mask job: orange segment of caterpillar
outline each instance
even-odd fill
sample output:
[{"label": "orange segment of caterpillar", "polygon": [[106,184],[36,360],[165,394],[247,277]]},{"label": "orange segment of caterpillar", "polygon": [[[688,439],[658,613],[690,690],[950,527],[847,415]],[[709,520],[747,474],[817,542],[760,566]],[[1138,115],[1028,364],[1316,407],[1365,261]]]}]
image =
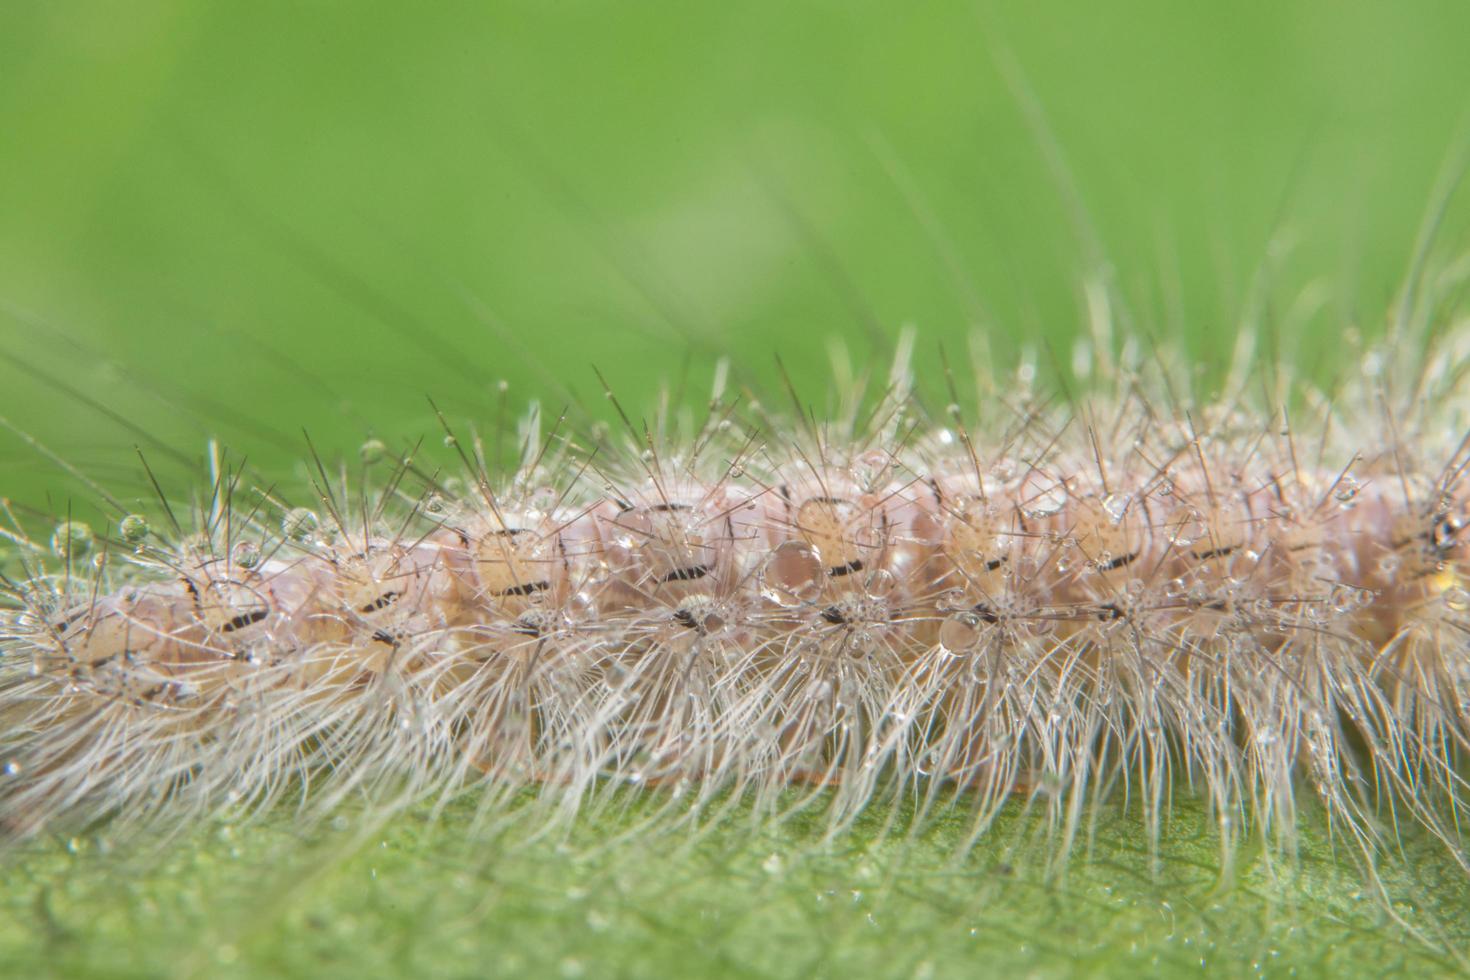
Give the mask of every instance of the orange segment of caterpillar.
[{"label": "orange segment of caterpillar", "polygon": [[[1470,720],[1470,501],[1464,444],[1448,438],[1375,454],[1332,438],[1329,421],[1202,436],[1190,416],[1168,420],[1136,385],[1090,403],[1085,429],[1062,408],[996,426],[1005,438],[924,417],[901,384],[869,422],[766,432],[727,409],[658,454],[550,440],[498,486],[475,453],[461,496],[432,481],[418,498],[401,490],[410,466],[403,460],[375,501],[364,477],[358,519],[338,503],[351,488],[318,487],[326,513],[270,503],[244,511],[213,499],[192,535],[170,538],[131,514],[101,544],[77,521],[63,524],[51,544],[63,567],[47,569],[18,521],[7,535],[25,546],[25,577],[9,580],[0,683],[0,818],[12,834],[114,812],[129,820],[271,803],[292,792],[325,809],[349,793],[443,794],[532,788],[565,813],[628,783],[704,802],[728,791],[778,810],[793,785],[840,821],[898,796],[971,808],[977,834],[1014,792],[1030,794],[1071,831],[1083,802],[1126,782],[1156,822],[1174,778],[1187,779],[1217,810],[1228,846],[1246,827],[1289,841],[1298,794],[1307,787],[1367,853],[1407,814],[1460,853],[1457,825]],[[1448,432],[1405,410],[1399,424]],[[897,435],[902,414],[919,437]]]}]

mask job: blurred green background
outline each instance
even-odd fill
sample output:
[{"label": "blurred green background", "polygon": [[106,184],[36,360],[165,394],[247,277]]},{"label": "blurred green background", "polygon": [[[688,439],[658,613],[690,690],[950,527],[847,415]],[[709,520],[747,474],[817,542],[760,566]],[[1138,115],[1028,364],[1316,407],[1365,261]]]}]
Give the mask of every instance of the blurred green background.
[{"label": "blurred green background", "polygon": [[[830,339],[846,338],[859,358],[906,322],[921,329],[922,365],[978,327],[1003,357],[1043,337],[1064,355],[1080,321],[1082,276],[1104,258],[1137,322],[1209,364],[1227,355],[1253,278],[1271,256],[1311,353],[1350,322],[1374,329],[1401,278],[1437,170],[1453,149],[1470,85],[1470,10],[1462,3],[1128,3],[1101,4],[181,3],[6,3],[0,13],[0,320],[3,414],[90,471],[134,482],[138,434],[78,400],[80,390],[175,449],[197,455],[212,432],[268,469],[300,456],[303,425],[326,450],[351,451],[367,432],[406,439],[433,429],[426,393],[457,417],[491,421],[497,381],[509,380],[512,404],[595,395],[594,363],[633,406],[651,403],[653,386],[724,350],[754,379],[772,378],[776,352],[820,408]],[[33,499],[56,485],[52,467],[3,433],[4,494]],[[1066,158],[1083,220],[999,64],[1014,62]]]},{"label": "blurred green background", "polygon": [[[600,413],[592,364],[639,410],[663,381],[706,378],[711,356],[726,352],[754,383],[771,383],[777,353],[812,403],[824,403],[827,343],[837,337],[866,359],[905,323],[920,328],[922,366],[979,329],[1002,358],[1043,339],[1064,353],[1081,322],[1083,277],[1105,262],[1137,322],[1210,368],[1228,354],[1262,270],[1271,269],[1268,318],[1291,336],[1306,370],[1322,370],[1345,328],[1381,329],[1441,166],[1461,146],[1470,84],[1470,6],[1458,3],[841,3],[45,3],[10,0],[0,13],[0,414],[123,496],[141,494],[135,443],[177,484],[195,479],[162,446],[193,459],[213,433],[268,472],[291,473],[306,426],[327,455],[350,454],[368,433],[401,441],[436,432],[426,394],[455,416],[493,426],[502,379],[513,405],[586,399]],[[182,940],[177,916],[88,933],[93,911],[117,905],[86,858],[44,858],[12,881],[21,963],[155,972]],[[1291,964],[1309,973],[1340,933],[1281,925],[1274,899],[1236,896],[1244,917],[1220,933],[1228,970],[1245,973],[1279,928],[1304,940]],[[0,494],[50,513],[92,505],[47,459],[10,432],[0,432]],[[957,927],[958,913],[928,895],[902,913],[914,950]],[[39,894],[75,893],[68,960],[41,940]],[[1112,874],[1133,882],[1132,914],[1157,919],[1162,899],[1134,858],[1084,880],[1100,889]],[[1363,950],[1398,952],[1366,925],[1333,911],[1367,973],[1384,966]],[[378,911],[388,935],[433,946],[433,924]],[[550,856],[531,892],[559,895],[580,872]],[[1100,922],[1059,898],[1025,925]],[[164,908],[177,881],[161,870],[128,900]],[[652,963],[706,934],[691,921],[645,940],[670,944]],[[267,917],[258,950],[231,968],[268,970],[276,921]],[[942,944],[937,973],[960,972],[981,951]],[[1026,105],[1035,101],[1067,164],[1062,178]],[[1466,206],[1451,206],[1441,239],[1452,249],[1464,243]],[[924,957],[896,955],[874,972],[923,975]],[[691,868],[692,894],[732,888],[720,875]],[[1061,956],[1005,961],[1042,973],[1076,966]],[[354,890],[329,883],[311,894],[329,910]],[[510,921],[561,922],[532,901]],[[597,972],[638,972],[640,960],[612,957]],[[1331,876],[1310,881],[1298,897],[1342,884]],[[1014,952],[1016,923],[995,933]],[[1240,923],[1264,922],[1252,947]],[[853,965],[815,958],[818,973]],[[518,937],[494,932],[502,954]]]}]

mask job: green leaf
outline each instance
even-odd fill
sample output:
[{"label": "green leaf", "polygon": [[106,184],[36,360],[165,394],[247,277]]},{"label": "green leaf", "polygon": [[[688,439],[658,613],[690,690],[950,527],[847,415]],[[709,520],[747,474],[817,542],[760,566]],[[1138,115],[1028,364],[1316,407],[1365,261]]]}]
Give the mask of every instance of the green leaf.
[{"label": "green leaf", "polygon": [[1449,972],[1470,934],[1470,884],[1437,845],[1418,840],[1378,864],[1386,898],[1366,887],[1359,864],[1326,841],[1317,818],[1302,826],[1299,854],[1288,860],[1248,847],[1222,879],[1218,838],[1195,802],[1176,803],[1155,856],[1137,819],[1112,805],[1100,807],[1092,832],[1071,862],[1055,872],[1056,840],[1017,801],[969,852],[956,852],[971,825],[958,808],[917,832],[885,831],[884,813],[869,813],[850,831],[824,843],[825,817],[815,809],[762,828],[745,808],[699,832],[649,830],[650,801],[629,796],[624,807],[581,818],[568,836],[533,836],[535,808],[497,834],[474,830],[473,807],[460,804],[436,819],[422,809],[373,820],[367,811],[341,815],[328,827],[304,833],[279,811],[251,825],[204,824],[168,842],[129,850],[99,834],[36,844],[8,868],[0,926],[0,973],[10,976],[564,976],[936,977],[985,975],[1122,976],[1185,974],[1376,976]]}]

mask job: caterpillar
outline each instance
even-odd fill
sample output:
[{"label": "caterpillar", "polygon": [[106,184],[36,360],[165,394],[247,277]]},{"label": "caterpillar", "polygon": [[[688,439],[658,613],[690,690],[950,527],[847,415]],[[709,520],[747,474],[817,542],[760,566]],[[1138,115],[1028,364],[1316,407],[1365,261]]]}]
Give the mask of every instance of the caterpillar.
[{"label": "caterpillar", "polygon": [[399,801],[476,795],[490,815],[525,794],[564,818],[629,787],[658,799],[671,822],[741,799],[768,813],[818,806],[834,830],[885,803],[965,813],[973,842],[1018,795],[1038,802],[1067,850],[1093,804],[1121,794],[1138,801],[1153,837],[1181,782],[1214,814],[1227,855],[1250,835],[1288,851],[1303,795],[1325,808],[1333,831],[1369,862],[1409,823],[1429,832],[1463,865],[1464,756],[1470,732],[1470,444],[1464,410],[1470,334],[1456,328],[1427,341],[1406,335],[1362,353],[1362,368],[1330,396],[1244,354],[1217,398],[1190,396],[1190,373],[1136,340],[1083,348],[1094,384],[1071,401],[1039,393],[1033,361],[1003,374],[974,363],[975,412],[965,412],[952,367],[941,368],[952,402],[936,411],[917,393],[913,335],[904,335],[876,397],[854,382],[821,422],[796,399],[789,418],[730,386],[722,364],[702,420],[667,410],[640,426],[608,392],[624,429],[544,424],[534,404],[517,428],[518,459],[502,470],[478,431],[464,437],[440,414],[451,472],[426,463],[427,451],[369,440],[355,465],[312,457],[309,500],[294,502],[213,447],[208,488],[189,509],[160,492],[151,512],[109,499],[113,524],[96,529],[67,515],[46,538],[5,505],[16,557],[0,645],[0,821],[11,839],[108,816],[123,825],[289,805],[318,818],[360,794]]}]

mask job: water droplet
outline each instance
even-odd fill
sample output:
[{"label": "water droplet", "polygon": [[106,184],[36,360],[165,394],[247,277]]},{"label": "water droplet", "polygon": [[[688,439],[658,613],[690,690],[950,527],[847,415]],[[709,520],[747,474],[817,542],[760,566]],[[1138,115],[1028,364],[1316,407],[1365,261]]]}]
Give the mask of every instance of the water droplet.
[{"label": "water droplet", "polygon": [[66,559],[80,558],[91,552],[94,539],[93,533],[89,525],[78,521],[62,521],[55,529],[51,539],[51,549],[59,557]]},{"label": "water droplet", "polygon": [[384,442],[378,439],[368,439],[360,446],[359,453],[361,461],[367,465],[371,465],[381,460],[387,454],[387,448]]},{"label": "water droplet", "polygon": [[1061,511],[1066,503],[1066,490],[1061,484],[1053,484],[1034,493],[1023,502],[1023,509],[1026,515],[1034,519],[1041,519],[1053,516]]},{"label": "water droplet", "polygon": [[310,509],[298,507],[287,512],[283,518],[281,524],[282,531],[288,539],[299,542],[304,541],[312,535],[318,528],[320,524],[318,516]]},{"label": "water droplet", "polygon": [[958,653],[971,649],[979,642],[982,618],[973,612],[961,612],[945,619],[940,627],[938,637],[940,644],[945,650]]},{"label": "water droplet", "polygon": [[125,542],[135,545],[140,543],[148,536],[150,529],[147,521],[143,516],[136,514],[128,514],[119,523],[119,533]]},{"label": "water droplet", "polygon": [[1127,511],[1132,499],[1132,495],[1114,492],[1105,496],[1102,501],[1102,507],[1115,524],[1121,522]]},{"label": "water droplet", "polygon": [[258,544],[253,541],[242,541],[235,545],[233,557],[236,565],[243,569],[251,569],[256,567],[261,559],[261,552]]},{"label": "water droplet", "polygon": [[1177,508],[1168,521],[1174,531],[1173,540],[1176,547],[1188,547],[1207,535],[1207,531],[1202,516],[1197,510],[1191,507]]},{"label": "water droplet", "polygon": [[1446,589],[1441,596],[1442,600],[1447,608],[1456,612],[1463,612],[1470,608],[1470,592],[1457,586]]},{"label": "water droplet", "polygon": [[878,569],[867,576],[864,585],[864,591],[871,598],[882,598],[891,594],[897,585],[897,580],[894,574],[884,569]]},{"label": "water droplet", "polygon": [[821,592],[825,577],[825,569],[820,555],[816,548],[803,541],[787,541],[776,548],[769,557],[762,572],[762,592],[768,599],[784,607],[796,606],[814,600]]},{"label": "water droplet", "polygon": [[889,453],[879,450],[873,450],[861,454],[851,463],[851,471],[855,482],[867,492],[875,492],[881,484],[892,462],[892,458]]}]

